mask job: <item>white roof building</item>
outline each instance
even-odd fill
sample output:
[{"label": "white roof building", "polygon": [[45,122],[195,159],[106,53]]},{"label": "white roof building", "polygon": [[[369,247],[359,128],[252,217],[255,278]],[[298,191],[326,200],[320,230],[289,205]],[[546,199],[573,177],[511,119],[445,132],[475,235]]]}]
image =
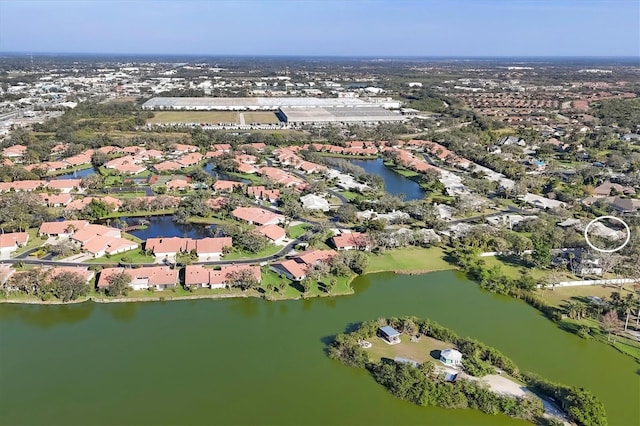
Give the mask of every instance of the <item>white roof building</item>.
[{"label": "white roof building", "polygon": [[462,354],[458,351],[454,349],[446,349],[441,351],[440,356],[440,361],[444,364],[448,366],[460,366],[462,363]]},{"label": "white roof building", "polygon": [[304,208],[310,210],[317,210],[328,211],[330,208],[328,201],[321,197],[314,194],[309,194],[301,197],[300,196],[300,200]]}]

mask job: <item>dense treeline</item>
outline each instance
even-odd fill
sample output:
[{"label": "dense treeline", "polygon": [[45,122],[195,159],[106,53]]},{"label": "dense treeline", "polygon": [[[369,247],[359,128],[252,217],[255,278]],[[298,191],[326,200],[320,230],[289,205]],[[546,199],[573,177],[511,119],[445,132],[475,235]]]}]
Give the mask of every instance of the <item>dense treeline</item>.
[{"label": "dense treeline", "polygon": [[463,355],[463,368],[470,375],[482,376],[491,373],[498,368],[523,381],[536,393],[546,398],[554,398],[566,412],[570,419],[580,425],[596,426],[607,424],[604,405],[587,390],[551,382],[532,373],[521,373],[515,363],[495,349],[475,340],[459,336],[454,332],[432,321],[410,317],[365,321],[350,333],[337,335],[328,349],[329,356],[348,365],[367,369],[378,383],[386,387],[393,395],[422,406],[433,405],[448,408],[474,408],[490,414],[501,413],[540,424],[556,423],[542,417],[544,410],[541,401],[536,397],[514,398],[499,395],[476,383],[468,380],[459,380],[454,384],[446,382],[441,374],[437,374],[431,361],[417,366],[385,360],[381,362],[371,362],[366,352],[359,344],[361,340],[374,338],[379,327],[386,325],[408,335],[420,334],[455,345]]},{"label": "dense treeline", "polygon": [[598,104],[594,105],[593,111],[594,115],[601,119],[602,124],[606,126],[617,125],[624,128],[633,129],[640,121],[640,99],[635,98],[633,99],[612,99],[600,101]]}]

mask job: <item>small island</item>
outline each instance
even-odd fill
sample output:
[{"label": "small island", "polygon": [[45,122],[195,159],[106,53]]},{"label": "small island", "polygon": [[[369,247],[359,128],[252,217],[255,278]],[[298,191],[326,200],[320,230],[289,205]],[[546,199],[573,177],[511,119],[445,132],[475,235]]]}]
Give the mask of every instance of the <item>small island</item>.
[{"label": "small island", "polygon": [[572,424],[596,426],[608,424],[604,406],[589,390],[552,382],[533,373],[520,371],[514,362],[495,349],[470,338],[460,337],[450,330],[430,320],[411,317],[403,317],[365,321],[352,331],[335,336],[328,349],[329,356],[349,366],[365,368],[375,380],[395,396],[422,406],[435,406],[460,409],[467,408],[477,409],[488,414],[503,414],[539,425],[551,425]]}]

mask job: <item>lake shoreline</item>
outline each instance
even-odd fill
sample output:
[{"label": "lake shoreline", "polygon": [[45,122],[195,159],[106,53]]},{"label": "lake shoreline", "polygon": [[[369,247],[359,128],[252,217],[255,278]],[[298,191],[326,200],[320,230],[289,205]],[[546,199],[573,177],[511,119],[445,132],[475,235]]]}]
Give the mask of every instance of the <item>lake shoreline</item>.
[{"label": "lake shoreline", "polygon": [[347,283],[351,289],[351,292],[338,293],[332,294],[328,293],[305,297],[301,295],[294,297],[273,297],[273,295],[266,296],[262,294],[247,293],[219,294],[200,294],[175,296],[170,291],[160,291],[149,297],[114,297],[114,298],[90,296],[70,301],[30,299],[14,298],[4,298],[0,299],[0,304],[49,305],[70,305],[88,302],[103,303],[126,303],[149,302],[166,302],[184,300],[215,299],[244,298],[253,298],[271,301],[304,300],[309,299],[346,296],[355,294],[355,291],[350,287],[353,280],[359,277],[371,274],[386,273],[391,273],[401,275],[419,275],[458,269],[454,267],[448,268],[413,270],[381,270],[369,271],[361,275],[355,275],[350,278]]}]

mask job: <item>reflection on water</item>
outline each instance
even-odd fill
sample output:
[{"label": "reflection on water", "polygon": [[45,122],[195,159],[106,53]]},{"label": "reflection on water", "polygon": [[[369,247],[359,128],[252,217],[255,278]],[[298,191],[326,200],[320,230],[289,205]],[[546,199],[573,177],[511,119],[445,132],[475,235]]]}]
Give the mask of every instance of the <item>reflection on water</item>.
[{"label": "reflection on water", "polygon": [[42,328],[51,328],[58,325],[71,324],[83,321],[90,317],[96,306],[94,302],[86,302],[82,303],[65,305],[28,305],[2,304],[0,311],[0,321],[15,321],[22,322]]},{"label": "reflection on water", "polygon": [[214,227],[209,225],[197,224],[179,224],[173,221],[172,216],[168,215],[163,216],[141,217],[124,217],[120,219],[129,225],[134,225],[138,223],[145,223],[146,229],[130,230],[129,233],[141,239],[145,240],[149,238],[170,237],[181,237],[198,239],[213,236]]},{"label": "reflection on water", "polygon": [[406,201],[419,200],[424,198],[425,193],[418,183],[399,174],[390,169],[385,166],[382,159],[379,158],[374,160],[362,160],[348,159],[350,163],[363,168],[368,173],[380,176],[384,181],[386,192],[395,195],[404,194]]}]

